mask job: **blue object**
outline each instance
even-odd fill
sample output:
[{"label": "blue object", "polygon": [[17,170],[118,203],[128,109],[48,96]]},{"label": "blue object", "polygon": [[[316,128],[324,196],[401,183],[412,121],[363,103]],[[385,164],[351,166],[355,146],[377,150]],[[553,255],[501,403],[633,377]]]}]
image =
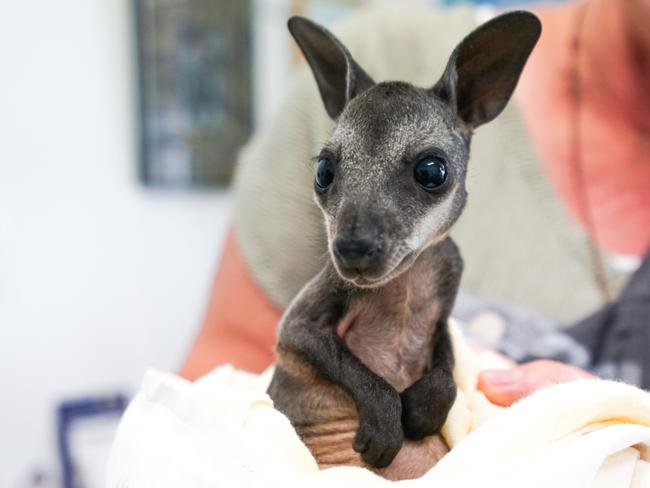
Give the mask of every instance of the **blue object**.
[{"label": "blue object", "polygon": [[91,417],[110,416],[121,416],[128,404],[128,400],[126,396],[119,394],[115,396],[77,399],[63,402],[57,407],[57,440],[61,465],[62,481],[62,488],[81,488],[75,474],[75,465],[71,448],[71,430],[74,424],[80,420]]}]

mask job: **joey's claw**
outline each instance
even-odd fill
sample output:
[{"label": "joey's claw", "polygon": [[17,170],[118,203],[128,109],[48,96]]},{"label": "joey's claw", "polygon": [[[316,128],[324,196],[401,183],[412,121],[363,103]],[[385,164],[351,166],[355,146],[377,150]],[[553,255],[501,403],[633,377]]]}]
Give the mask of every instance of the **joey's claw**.
[{"label": "joey's claw", "polygon": [[353,444],[353,448],[356,452],[361,453],[365,452],[368,448],[368,446],[370,439],[368,432],[362,431],[360,427],[354,439]]},{"label": "joey's claw", "polygon": [[402,446],[403,436],[401,422],[398,421],[382,423],[365,421],[362,418],[353,445],[353,449],[361,454],[363,460],[368,464],[378,468],[382,468],[388,466],[396,456]]}]

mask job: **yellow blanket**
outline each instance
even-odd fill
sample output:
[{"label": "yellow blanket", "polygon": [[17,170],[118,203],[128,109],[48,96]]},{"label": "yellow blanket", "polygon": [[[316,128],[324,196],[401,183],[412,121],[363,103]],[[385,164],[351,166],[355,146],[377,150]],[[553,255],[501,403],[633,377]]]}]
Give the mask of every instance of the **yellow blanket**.
[{"label": "yellow blanket", "polygon": [[[398,482],[405,486],[442,488],[483,487],[581,487],[650,488],[650,394],[628,385],[599,380],[583,380],[550,387],[504,410],[490,404],[474,386],[482,361],[471,352],[455,328],[451,327],[457,366],[455,374],[460,393],[442,432],[453,450],[421,479]],[[284,416],[272,408],[272,403],[264,392],[271,372],[253,376],[225,365],[192,384],[171,374],[149,371],[123,418],[115,440],[109,466],[108,488],[140,487],[173,488],[218,487],[372,487],[393,484],[362,468],[340,467],[321,471]]]}]

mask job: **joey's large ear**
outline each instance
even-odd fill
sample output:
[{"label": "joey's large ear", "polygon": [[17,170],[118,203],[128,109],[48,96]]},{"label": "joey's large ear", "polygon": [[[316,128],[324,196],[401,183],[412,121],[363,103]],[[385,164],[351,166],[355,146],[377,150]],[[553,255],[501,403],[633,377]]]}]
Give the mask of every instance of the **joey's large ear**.
[{"label": "joey's large ear", "polygon": [[476,127],[493,119],[504,109],[514,90],[524,66],[541,33],[541,24],[537,17],[531,13],[523,11],[515,11],[498,16],[474,30],[459,44],[453,52],[441,80],[433,88],[433,92],[453,105],[460,119],[472,127]]},{"label": "joey's large ear", "polygon": [[331,118],[336,118],[343,110],[346,103],[354,97],[373,85],[375,83],[356,62],[342,43],[325,28],[303,17],[294,16],[289,19],[288,28],[307,60],[313,73],[326,109]]}]

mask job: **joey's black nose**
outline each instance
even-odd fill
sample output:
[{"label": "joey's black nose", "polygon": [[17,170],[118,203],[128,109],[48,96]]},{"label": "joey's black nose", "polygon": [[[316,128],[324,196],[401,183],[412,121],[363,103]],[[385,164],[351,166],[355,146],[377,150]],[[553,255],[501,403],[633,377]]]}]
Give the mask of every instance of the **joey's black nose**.
[{"label": "joey's black nose", "polygon": [[379,241],[374,238],[366,238],[351,240],[337,238],[334,242],[334,251],[336,255],[345,266],[349,268],[354,268],[362,271],[368,268],[376,262],[381,253],[381,249]]}]

